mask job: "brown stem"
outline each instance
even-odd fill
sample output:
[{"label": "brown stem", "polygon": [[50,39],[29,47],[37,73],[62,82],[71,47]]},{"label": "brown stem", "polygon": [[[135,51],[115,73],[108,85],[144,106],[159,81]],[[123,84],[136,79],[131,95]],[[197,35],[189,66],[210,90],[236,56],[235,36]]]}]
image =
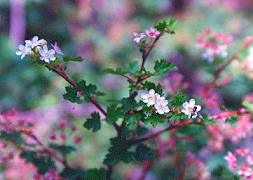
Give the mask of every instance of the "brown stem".
[{"label": "brown stem", "polygon": [[[195,123],[192,121],[187,121],[189,122],[183,122],[177,125],[171,124],[165,128],[152,134],[142,137],[138,139],[134,139],[132,142],[132,145],[142,142],[152,139],[165,132],[171,130],[175,128],[178,128],[186,126],[193,124]],[[198,123],[195,122],[197,125]]]}]

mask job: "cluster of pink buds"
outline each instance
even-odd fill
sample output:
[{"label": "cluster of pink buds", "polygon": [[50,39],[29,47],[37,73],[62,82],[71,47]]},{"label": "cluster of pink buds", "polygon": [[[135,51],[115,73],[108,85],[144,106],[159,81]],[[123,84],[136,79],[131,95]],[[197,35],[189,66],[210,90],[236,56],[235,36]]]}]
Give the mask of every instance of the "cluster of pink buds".
[{"label": "cluster of pink buds", "polygon": [[[76,130],[77,132],[77,127],[69,122],[70,121],[65,120],[61,120],[60,122],[59,120],[58,127],[59,131],[55,131],[55,130],[51,133],[49,139],[53,142],[58,142],[64,144],[66,143],[67,139],[67,133],[68,135],[70,130],[71,134],[75,133],[74,134],[72,142],[75,144],[80,144],[82,139],[81,136],[75,134]],[[69,139],[69,136],[68,137]]]},{"label": "cluster of pink buds", "polygon": [[160,32],[154,28],[150,28],[149,30],[145,30],[145,33],[133,33],[134,39],[133,37],[133,41],[137,43],[138,45],[141,41],[142,42],[155,39],[160,35]]},{"label": "cluster of pink buds", "polygon": [[228,151],[227,155],[223,158],[227,161],[229,169],[236,172],[239,176],[246,179],[253,180],[253,154],[249,149],[245,149],[241,148],[242,149],[236,149],[235,153],[229,152]]},{"label": "cluster of pink buds", "polygon": [[227,35],[220,33],[214,33],[214,35],[212,31],[210,28],[201,32],[200,32],[197,38],[197,47],[202,49],[204,50],[203,57],[209,61],[209,62],[213,62],[215,57],[217,57],[226,58],[228,53],[227,52],[227,48],[230,43],[231,45],[232,39],[233,38],[229,35]]},{"label": "cluster of pink buds", "polygon": [[29,118],[19,117],[18,113],[14,110],[7,112],[1,114],[0,117],[0,133],[4,132],[10,134],[10,133],[21,132],[29,132],[32,130],[33,124],[32,119]]}]

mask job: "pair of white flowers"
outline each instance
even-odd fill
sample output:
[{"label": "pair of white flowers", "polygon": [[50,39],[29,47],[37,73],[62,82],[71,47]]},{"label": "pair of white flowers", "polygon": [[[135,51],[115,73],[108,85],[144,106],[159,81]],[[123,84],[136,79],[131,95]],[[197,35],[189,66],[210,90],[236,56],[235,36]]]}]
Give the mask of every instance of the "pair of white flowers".
[{"label": "pair of white flowers", "polygon": [[[170,111],[168,107],[168,101],[163,97],[162,97],[152,89],[147,93],[142,93],[141,96],[142,101],[147,104],[148,108],[149,107],[154,105],[155,108],[157,113],[162,114],[168,113]],[[182,112],[189,118],[195,118],[198,116],[198,112],[201,110],[201,106],[195,104],[195,100],[194,99],[190,99],[190,101],[188,102],[183,103],[181,112]]]},{"label": "pair of white flowers", "polygon": [[25,45],[20,45],[18,46],[18,50],[16,53],[16,55],[21,56],[21,60],[22,59],[26,56],[31,56],[35,53],[33,52],[39,53],[40,57],[40,60],[45,61],[43,62],[50,63],[51,61],[55,61],[56,59],[55,55],[56,53],[54,49],[50,49],[50,51],[47,46],[47,41],[43,39],[39,39],[38,36],[35,36],[31,39],[33,40],[25,40]]},{"label": "pair of white flowers", "polygon": [[152,89],[147,93],[142,93],[141,96],[142,101],[147,104],[148,107],[154,105],[155,108],[157,113],[161,114],[168,113],[170,111],[168,107],[168,101],[163,97],[162,97]]}]

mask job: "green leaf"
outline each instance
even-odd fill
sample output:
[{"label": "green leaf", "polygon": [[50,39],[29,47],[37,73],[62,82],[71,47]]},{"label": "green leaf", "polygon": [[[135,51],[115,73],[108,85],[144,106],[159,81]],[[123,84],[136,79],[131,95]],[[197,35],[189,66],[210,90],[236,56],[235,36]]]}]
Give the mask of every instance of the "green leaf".
[{"label": "green leaf", "polygon": [[24,151],[19,155],[23,158],[28,162],[33,164],[37,169],[40,174],[44,174],[50,170],[51,169],[56,169],[54,162],[50,157],[47,157],[47,155],[40,155],[33,151]]},{"label": "green leaf", "polygon": [[146,134],[149,130],[148,129],[144,127],[139,127],[141,128],[138,128],[136,132],[138,136],[142,136]]},{"label": "green leaf", "polygon": [[97,87],[95,85],[91,84],[86,84],[86,81],[83,80],[81,81],[77,84],[78,87],[77,88],[81,93],[82,91],[82,96],[83,94],[84,98],[86,101],[90,101],[92,95],[95,95],[100,96],[104,94],[102,93],[98,91],[97,92]]},{"label": "green leaf", "polygon": [[136,160],[139,161],[153,160],[155,157],[155,152],[145,145],[143,144],[141,144],[137,146],[135,156]]},{"label": "green leaf", "polygon": [[230,123],[231,126],[234,127],[237,125],[237,121],[239,117],[238,115],[235,115],[225,121],[226,123]]},{"label": "green leaf", "polygon": [[124,117],[122,109],[115,104],[107,108],[107,122],[111,123],[111,125],[114,121],[115,122],[120,119]]},{"label": "green leaf", "polygon": [[12,142],[19,145],[25,144],[25,142],[20,133],[14,132],[13,133],[1,132],[0,135],[0,139],[8,142]]},{"label": "green leaf", "polygon": [[90,170],[86,171],[86,174],[84,179],[87,180],[105,180],[106,178],[106,171],[103,169],[88,169]]},{"label": "green leaf", "polygon": [[159,123],[163,123],[167,118],[165,115],[157,114],[151,114],[153,115],[149,116],[145,119],[145,123],[149,123],[154,127],[156,127]]},{"label": "green leaf", "polygon": [[156,61],[154,68],[155,72],[159,75],[161,76],[165,76],[167,75],[169,71],[173,70],[177,70],[176,66],[169,62],[168,62],[164,59],[163,59],[159,61]]},{"label": "green leaf", "polygon": [[205,123],[203,124],[210,125],[216,125],[216,121],[214,119],[210,119],[207,117],[206,117],[201,120]]},{"label": "green leaf", "polygon": [[120,162],[121,161],[127,163],[128,163],[134,160],[134,155],[133,153],[128,151],[129,145],[130,145],[130,141],[125,139],[126,138],[121,138],[115,137],[117,138],[113,138],[109,141],[111,141],[111,146],[109,149],[109,151],[104,160],[104,164],[108,165],[112,165],[113,166]]},{"label": "green leaf", "polygon": [[130,74],[134,74],[139,70],[139,66],[138,62],[134,61],[136,62],[132,62],[126,65],[128,66],[126,68],[128,73]]},{"label": "green leaf", "polygon": [[[91,100],[91,96],[93,95],[100,96],[104,94],[98,91],[97,92],[97,87],[94,85],[90,84],[86,84],[86,81],[83,80],[77,83],[77,88],[75,88],[71,86],[65,87],[66,91],[66,92],[63,96],[63,98],[71,102],[80,104],[85,102],[89,102]],[[78,91],[80,94],[80,96],[78,96]]]},{"label": "green leaf", "polygon": [[159,22],[155,27],[158,31],[163,32],[166,30],[167,30],[166,32],[170,34],[175,34],[175,32],[177,21],[174,19],[170,19],[168,20],[164,20]]},{"label": "green leaf", "polygon": [[87,119],[83,126],[89,130],[92,130],[94,132],[98,131],[101,127],[101,122],[99,113],[95,112],[94,112],[91,114],[91,118]]},{"label": "green leaf", "polygon": [[122,108],[123,112],[127,113],[128,111],[133,110],[139,106],[139,104],[133,99],[128,98],[124,98],[121,100],[122,106]]},{"label": "green leaf", "polygon": [[56,151],[57,151],[63,155],[64,156],[65,156],[71,153],[72,152],[76,151],[76,148],[74,146],[68,145],[62,145],[54,143],[51,143],[49,146],[50,148],[55,150]]},{"label": "green leaf", "polygon": [[136,128],[136,124],[138,120],[142,119],[142,114],[138,113],[134,113],[136,114],[129,114],[125,116],[125,122],[127,127],[131,130],[135,129]]},{"label": "green leaf", "polygon": [[123,76],[127,74],[127,71],[120,69],[112,70],[114,69],[109,68],[107,69],[105,69],[101,72],[105,73],[118,75]]},{"label": "green leaf", "polygon": [[177,21],[175,19],[171,19],[167,21],[167,25],[168,23],[167,28],[168,29],[170,34],[174,34],[175,32]]},{"label": "green leaf", "polygon": [[186,102],[187,98],[185,94],[182,92],[178,92],[171,101],[170,104],[172,107],[177,108],[181,108],[184,102]]},{"label": "green leaf", "polygon": [[150,89],[154,89],[156,93],[161,94],[159,95],[163,96],[163,89],[161,85],[159,84],[157,85],[151,82],[147,81],[146,80],[143,84],[142,82],[143,89],[150,90]]},{"label": "green leaf", "polygon": [[80,169],[66,168],[59,174],[66,179],[71,180],[84,179],[86,174],[85,171],[84,171]]},{"label": "green leaf", "polygon": [[76,62],[80,62],[84,60],[80,57],[76,57],[66,56],[64,58],[63,56],[63,61],[67,62],[71,61]]},{"label": "green leaf", "polygon": [[83,102],[80,97],[77,96],[78,91],[74,88],[70,86],[66,87],[65,88],[66,92],[63,96],[64,99],[69,101],[75,103],[81,104]]}]

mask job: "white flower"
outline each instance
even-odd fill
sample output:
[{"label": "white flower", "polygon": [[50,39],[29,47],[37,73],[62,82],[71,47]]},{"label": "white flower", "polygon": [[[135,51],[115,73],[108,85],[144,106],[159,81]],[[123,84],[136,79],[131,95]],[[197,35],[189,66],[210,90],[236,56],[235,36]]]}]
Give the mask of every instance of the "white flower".
[{"label": "white flower", "polygon": [[31,39],[33,40],[25,40],[25,45],[28,47],[34,48],[38,46],[41,46],[46,45],[47,42],[43,39],[39,40],[38,36],[35,36]]},{"label": "white flower", "polygon": [[16,55],[21,56],[21,60],[22,59],[27,55],[30,55],[32,52],[31,48],[23,45],[19,45],[18,47],[18,51],[16,51]]},{"label": "white flower", "polygon": [[150,89],[148,93],[142,93],[141,96],[142,101],[148,105],[146,106],[150,106],[155,104],[156,100],[156,96],[158,96],[157,92],[156,94],[155,91],[152,89]]},{"label": "white flower", "polygon": [[142,39],[146,37],[147,36],[143,33],[135,33],[137,32],[133,33],[134,38],[133,39],[134,42],[139,43]]},{"label": "white flower", "polygon": [[48,48],[45,44],[42,49],[39,51],[40,55],[40,58],[41,60],[47,62],[45,63],[50,63],[50,61],[55,61],[56,59],[57,58],[53,55],[55,55],[55,51],[53,49],[49,50],[48,49]]},{"label": "white flower", "polygon": [[152,28],[150,29],[145,31],[148,37],[151,38],[155,39],[155,38],[161,33],[154,28]]},{"label": "white flower", "polygon": [[187,116],[189,117],[187,118],[196,118],[198,114],[198,113],[201,109],[201,106],[199,105],[195,105],[195,101],[194,99],[190,99],[190,101],[188,102],[183,103],[183,107],[182,112]]},{"label": "white flower", "polygon": [[156,112],[160,114],[168,113],[170,111],[167,105],[168,105],[168,101],[163,97],[161,97],[157,99],[155,105]]}]

